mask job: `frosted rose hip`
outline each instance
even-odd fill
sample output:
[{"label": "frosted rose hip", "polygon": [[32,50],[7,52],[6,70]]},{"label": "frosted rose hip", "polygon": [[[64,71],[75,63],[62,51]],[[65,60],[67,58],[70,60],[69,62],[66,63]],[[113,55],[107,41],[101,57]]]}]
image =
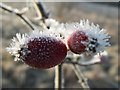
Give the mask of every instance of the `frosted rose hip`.
[{"label": "frosted rose hip", "polygon": [[40,68],[44,69],[52,67],[61,63],[64,59],[66,57],[67,51],[66,45],[60,40],[54,39],[56,38],[48,37],[38,37],[40,38],[35,38],[35,39],[29,42],[28,42],[27,46],[28,44],[28,50],[31,52],[24,58],[26,59],[23,59],[24,62],[29,65],[36,68]]},{"label": "frosted rose hip", "polygon": [[44,30],[44,32],[37,30],[33,30],[35,31],[30,32],[30,35],[26,34],[22,34],[22,35],[19,33],[16,34],[16,38],[15,36],[12,40],[13,41],[10,45],[10,46],[5,49],[9,52],[9,53],[15,57],[14,59],[15,61],[20,60],[24,61],[26,64],[35,68],[44,69],[50,68],[55,66],[56,65],[60,64],[64,59],[65,58],[67,53],[67,49],[66,45],[62,40],[60,36],[59,38],[59,33],[57,34],[52,31],[54,30],[50,30],[50,29],[48,30]]},{"label": "frosted rose hip", "polygon": [[110,34],[105,32],[107,31],[104,29],[100,29],[98,24],[96,25],[94,25],[94,23],[89,24],[89,21],[88,20],[84,21],[86,20],[80,20],[80,23],[76,22],[71,24],[67,24],[65,25],[67,34],[66,36],[67,38],[67,42],[69,49],[73,52],[77,54],[80,54],[84,52],[88,55],[89,54],[95,54],[103,52],[108,46],[111,46],[109,40],[112,37],[108,35]]},{"label": "frosted rose hip", "polygon": [[80,53],[85,52],[85,50],[86,46],[81,42],[89,40],[88,39],[88,38],[83,31],[77,31],[72,34],[70,36],[67,42],[69,49],[73,52],[77,54],[82,54]]}]

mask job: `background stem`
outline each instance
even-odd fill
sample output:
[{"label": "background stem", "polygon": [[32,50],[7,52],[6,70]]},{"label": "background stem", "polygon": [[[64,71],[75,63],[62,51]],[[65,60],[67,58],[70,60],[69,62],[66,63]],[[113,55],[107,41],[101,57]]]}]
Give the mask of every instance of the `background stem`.
[{"label": "background stem", "polygon": [[39,18],[44,21],[44,20],[49,18],[49,13],[45,8],[43,4],[37,0],[34,0],[34,5]]},{"label": "background stem", "polygon": [[33,30],[35,30],[35,27],[27,17],[21,14],[18,10],[14,9],[13,8],[6,5],[2,3],[0,3],[0,8],[2,8],[4,10],[14,14],[20,18]]},{"label": "background stem", "polygon": [[73,64],[73,67],[76,74],[83,89],[84,87],[85,90],[87,90],[85,89],[90,90],[89,86],[87,82],[87,78],[85,78],[85,77],[78,66],[77,68],[77,65]]}]

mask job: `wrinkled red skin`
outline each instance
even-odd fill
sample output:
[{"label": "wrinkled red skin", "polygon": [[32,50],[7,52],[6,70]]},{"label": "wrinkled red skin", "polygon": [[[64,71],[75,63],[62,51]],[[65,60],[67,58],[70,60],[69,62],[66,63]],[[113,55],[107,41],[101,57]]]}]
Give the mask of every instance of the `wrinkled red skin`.
[{"label": "wrinkled red skin", "polygon": [[83,31],[77,31],[73,33],[70,35],[70,37],[67,42],[69,48],[72,52],[76,54],[80,54],[86,51],[85,48],[87,47],[85,45],[81,43],[81,41],[85,41],[89,39],[88,38]]},{"label": "wrinkled red skin", "polygon": [[47,69],[55,66],[61,63],[65,58],[67,54],[67,48],[65,44],[60,40],[54,39],[56,38],[46,37],[42,37],[38,38],[40,39],[36,38],[32,41],[28,41],[30,42],[26,45],[28,45],[28,50],[29,50],[32,52],[28,54],[23,61],[30,66],[35,67],[33,68],[43,69]]}]

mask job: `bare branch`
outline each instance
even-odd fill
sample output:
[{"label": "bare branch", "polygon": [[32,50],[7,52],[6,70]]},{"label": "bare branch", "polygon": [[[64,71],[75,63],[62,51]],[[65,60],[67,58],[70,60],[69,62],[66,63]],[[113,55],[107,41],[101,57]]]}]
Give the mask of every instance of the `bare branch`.
[{"label": "bare branch", "polygon": [[49,14],[51,14],[46,10],[45,9],[44,5],[40,2],[37,1],[39,0],[34,0],[34,2],[35,8],[40,19],[44,21],[44,19],[45,19],[49,18]]},{"label": "bare branch", "polygon": [[21,13],[16,9],[14,9],[2,3],[0,3],[0,8],[2,8],[4,10],[14,14],[21,18],[33,31],[35,28],[35,27],[28,18]]}]

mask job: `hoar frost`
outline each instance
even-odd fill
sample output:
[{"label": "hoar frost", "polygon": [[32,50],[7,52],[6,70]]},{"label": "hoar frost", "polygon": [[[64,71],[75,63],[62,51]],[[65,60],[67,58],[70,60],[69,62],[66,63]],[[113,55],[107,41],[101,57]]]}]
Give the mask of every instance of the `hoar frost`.
[{"label": "hoar frost", "polygon": [[104,51],[105,48],[106,50],[107,46],[110,46],[109,39],[110,37],[108,32],[107,34],[105,29],[101,29],[100,30],[99,25],[94,25],[94,23],[93,23],[90,25],[88,20],[84,21],[86,20],[80,20],[80,23],[74,22],[76,23],[68,24],[65,25],[66,29],[66,39],[68,39],[71,34],[76,31],[81,31],[85,33],[85,34],[88,38],[88,40],[86,41],[81,42],[86,46],[86,50],[88,52],[86,52],[87,54],[100,53]]}]

